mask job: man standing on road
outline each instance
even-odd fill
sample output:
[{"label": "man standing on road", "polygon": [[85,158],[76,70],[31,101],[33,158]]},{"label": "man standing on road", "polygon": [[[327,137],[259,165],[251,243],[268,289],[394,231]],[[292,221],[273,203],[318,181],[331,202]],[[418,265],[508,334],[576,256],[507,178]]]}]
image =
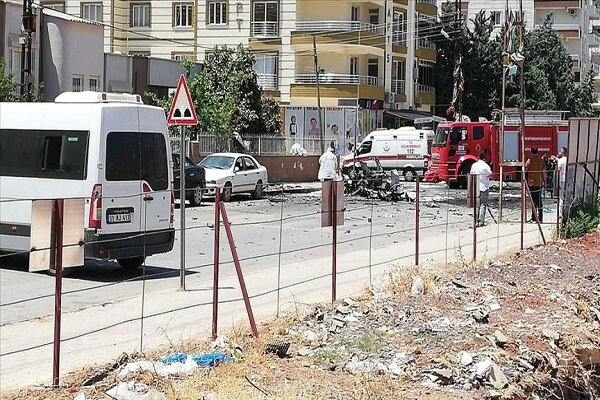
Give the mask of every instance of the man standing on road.
[{"label": "man standing on road", "polygon": [[567,154],[568,152],[566,147],[562,147],[558,157],[557,167],[559,172],[559,195],[561,200],[564,201],[565,199],[564,193],[565,193],[566,174],[567,164]]},{"label": "man standing on road", "polygon": [[536,222],[536,213],[540,223],[543,222],[543,216],[542,195],[545,185],[545,179],[546,173],[544,160],[539,157],[537,147],[531,147],[531,157],[526,161],[525,168],[529,190],[535,207],[532,211],[531,217],[528,222]]},{"label": "man standing on road", "polygon": [[318,179],[322,181],[331,181],[335,179],[337,174],[338,164],[337,156],[335,154],[335,142],[332,141],[326,151],[321,156],[319,160],[320,167],[318,174]]},{"label": "man standing on road", "polygon": [[485,159],[485,151],[481,151],[478,156],[478,161],[473,164],[470,171],[470,174],[479,176],[477,180],[479,187],[479,205],[477,219],[477,226],[485,226],[485,217],[487,212],[489,200],[489,192],[490,182],[489,177],[491,174],[491,170]]}]

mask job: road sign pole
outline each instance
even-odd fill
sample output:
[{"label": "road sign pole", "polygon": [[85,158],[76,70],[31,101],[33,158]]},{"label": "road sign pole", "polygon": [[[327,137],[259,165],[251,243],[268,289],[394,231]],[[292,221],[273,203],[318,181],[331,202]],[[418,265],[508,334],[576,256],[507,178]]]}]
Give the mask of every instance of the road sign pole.
[{"label": "road sign pole", "polygon": [[54,223],[53,227],[54,233],[54,253],[55,283],[55,301],[54,324],[53,359],[53,386],[59,386],[60,360],[60,346],[61,328],[62,306],[62,269],[63,247],[63,230],[64,208],[64,199],[59,199],[54,201],[53,211],[54,215]]},{"label": "road sign pole", "polygon": [[185,176],[185,125],[182,125],[180,131],[180,161],[179,165],[180,177],[180,226],[181,230],[180,237],[180,289],[186,291],[185,282],[185,210],[185,198],[186,200]]}]

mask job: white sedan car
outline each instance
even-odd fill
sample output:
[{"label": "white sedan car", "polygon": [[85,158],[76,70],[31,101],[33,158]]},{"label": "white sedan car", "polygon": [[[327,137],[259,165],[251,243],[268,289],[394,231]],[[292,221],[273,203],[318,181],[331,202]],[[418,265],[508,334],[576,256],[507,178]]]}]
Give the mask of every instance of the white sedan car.
[{"label": "white sedan car", "polygon": [[205,176],[207,192],[208,195],[214,195],[217,187],[221,189],[221,197],[223,201],[229,201],[233,193],[251,193],[254,199],[262,198],[264,188],[267,184],[267,169],[261,165],[251,156],[245,154],[231,153],[215,153],[208,156],[201,161],[199,165],[205,169]]}]

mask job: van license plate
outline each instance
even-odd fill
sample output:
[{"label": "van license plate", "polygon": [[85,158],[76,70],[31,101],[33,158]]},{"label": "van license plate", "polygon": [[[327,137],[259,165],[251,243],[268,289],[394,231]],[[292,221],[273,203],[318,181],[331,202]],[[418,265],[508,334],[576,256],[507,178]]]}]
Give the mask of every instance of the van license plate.
[{"label": "van license plate", "polygon": [[111,208],[107,209],[107,224],[131,223],[131,216],[134,211],[133,207],[126,207],[122,208]]}]

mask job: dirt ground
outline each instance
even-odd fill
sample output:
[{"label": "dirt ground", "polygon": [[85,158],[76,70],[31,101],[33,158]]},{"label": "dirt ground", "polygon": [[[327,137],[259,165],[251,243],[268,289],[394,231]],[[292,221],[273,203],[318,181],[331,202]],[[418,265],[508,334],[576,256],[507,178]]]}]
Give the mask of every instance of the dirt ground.
[{"label": "dirt ground", "polygon": [[[582,238],[552,243],[474,265],[467,264],[445,265],[436,269],[396,268],[379,288],[371,288],[360,298],[346,299],[334,305],[299,305],[287,317],[259,326],[260,338],[249,337],[243,324],[228,335],[217,348],[208,341],[175,344],[150,354],[125,356],[111,365],[92,367],[66,377],[64,386],[58,389],[34,388],[1,396],[6,399],[83,399],[105,399],[105,392],[121,380],[143,383],[163,394],[166,399],[526,399],[600,399],[600,232],[593,232]],[[117,373],[124,363],[137,358],[157,360],[174,351],[183,351],[195,354],[220,350],[235,357],[235,362],[200,370],[189,376],[161,377],[152,372],[134,373],[119,379]],[[266,348],[280,346],[280,354],[265,352]]]}]

